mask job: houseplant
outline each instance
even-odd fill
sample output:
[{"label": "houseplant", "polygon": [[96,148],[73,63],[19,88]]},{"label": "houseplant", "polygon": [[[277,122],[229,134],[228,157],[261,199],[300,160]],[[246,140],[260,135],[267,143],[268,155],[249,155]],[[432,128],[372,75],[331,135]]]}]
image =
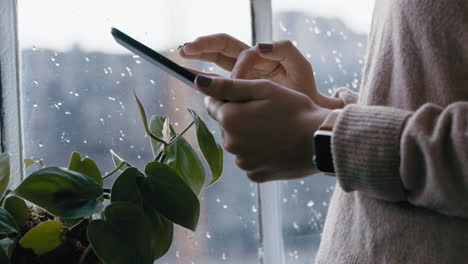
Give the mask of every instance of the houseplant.
[{"label": "houseplant", "polygon": [[[0,264],[74,263],[130,264],[128,263],[150,264],[167,252],[172,242],[174,223],[194,231],[198,222],[200,206],[198,196],[204,188],[216,182],[221,175],[223,168],[223,152],[204,123],[193,110],[188,109],[193,119],[192,123],[179,133],[174,130],[166,116],[152,116],[148,123],[144,107],[135,95],[146,132],[150,139],[154,160],[148,162],[143,170],[136,168],[111,150],[111,154],[116,168],[106,175],[102,175],[96,163],[90,158],[82,159],[79,153],[72,153],[68,168],[52,166],[43,166],[29,175],[14,189],[8,189],[9,178],[9,153],[0,154]],[[199,147],[213,175],[209,184],[205,187],[205,172],[202,162],[190,144],[185,140],[184,135],[194,124]],[[103,187],[103,178],[120,173],[110,189]],[[28,159],[24,161],[26,167],[34,166],[35,161]]]}]

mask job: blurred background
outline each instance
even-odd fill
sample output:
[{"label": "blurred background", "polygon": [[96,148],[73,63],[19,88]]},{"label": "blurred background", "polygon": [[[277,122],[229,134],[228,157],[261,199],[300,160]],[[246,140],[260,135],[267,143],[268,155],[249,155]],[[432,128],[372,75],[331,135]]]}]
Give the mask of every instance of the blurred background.
[{"label": "blurred background", "polygon": [[[23,101],[23,121],[25,144],[25,156],[40,159],[47,165],[67,166],[72,150],[96,160],[103,172],[112,170],[113,165],[109,151],[113,150],[139,168],[152,159],[149,141],[144,132],[137,108],[132,96],[132,89],[136,90],[149,115],[164,115],[169,117],[176,130],[180,131],[192,121],[185,108],[195,108],[221,143],[219,129],[203,108],[203,96],[118,45],[110,35],[110,27],[116,27],[181,64],[208,72],[213,72],[229,76],[213,64],[182,60],[177,54],[177,47],[202,35],[224,32],[232,35],[251,45],[250,0],[169,0],[100,1],[20,0],[18,4],[19,37],[21,52],[21,81]],[[325,1],[311,0],[272,0],[274,39],[290,39],[313,64],[319,91],[328,95],[342,85],[358,92],[365,56],[367,35],[370,28],[373,0],[354,2],[342,0]],[[259,213],[257,185],[249,181],[243,172],[236,168],[233,157],[226,153],[224,174],[220,182],[203,192],[200,224],[196,233],[177,227],[174,243],[170,252],[157,263],[259,263]],[[282,211],[282,233],[285,244],[286,263],[312,263],[317,250],[331,195],[335,185],[334,178],[318,175],[306,179],[281,182],[281,195],[280,200]],[[193,133],[188,133],[188,141],[197,144]]]}]

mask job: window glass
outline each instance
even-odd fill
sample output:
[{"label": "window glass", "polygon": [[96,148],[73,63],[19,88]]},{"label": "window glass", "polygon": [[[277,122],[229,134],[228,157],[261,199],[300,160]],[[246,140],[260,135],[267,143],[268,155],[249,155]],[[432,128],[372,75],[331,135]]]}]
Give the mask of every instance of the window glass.
[{"label": "window glass", "polygon": [[[251,43],[250,5],[248,0],[204,0],[200,1],[182,0],[137,0],[131,1],[103,0],[97,1],[23,0],[18,2],[19,37],[21,52],[21,78],[24,124],[25,156],[40,159],[47,165],[67,166],[71,152],[76,151],[97,161],[103,171],[110,171],[113,167],[109,151],[113,150],[139,168],[152,159],[148,138],[144,136],[144,131],[136,105],[133,99],[133,88],[137,92],[146,108],[148,115],[156,114],[169,116],[176,130],[180,131],[192,121],[185,108],[193,108],[200,114],[220,143],[220,133],[215,122],[210,119],[203,108],[203,96],[136,56],[132,55],[114,41],[110,34],[110,27],[116,27],[182,64],[199,70],[223,73],[217,67],[205,63],[184,61],[176,54],[178,46],[201,35],[223,32],[233,35],[247,43]],[[158,263],[253,263],[257,261],[259,239],[256,185],[250,182],[235,165],[232,156],[226,154],[224,175],[218,184],[206,190],[201,197],[202,205],[200,222],[196,234],[179,227],[175,232],[175,241],[170,252]],[[194,134],[190,133],[187,138],[194,143]]]},{"label": "window glass", "polygon": [[[373,0],[357,1],[332,0],[328,1],[284,0],[272,0],[274,40],[289,39],[313,65],[317,87],[322,94],[330,95],[339,87],[346,87],[357,92],[361,81],[361,73],[364,62],[367,36],[370,28],[371,15],[373,7]],[[312,263],[318,249],[331,195],[335,187],[335,179],[319,174],[304,179],[281,182],[281,195],[280,199],[282,216],[282,231],[285,248],[285,262],[289,264]]]}]

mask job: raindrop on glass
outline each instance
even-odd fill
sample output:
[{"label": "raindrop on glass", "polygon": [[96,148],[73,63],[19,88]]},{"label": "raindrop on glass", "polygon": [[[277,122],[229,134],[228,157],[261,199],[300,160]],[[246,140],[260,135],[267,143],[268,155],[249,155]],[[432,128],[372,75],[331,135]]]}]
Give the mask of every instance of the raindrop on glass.
[{"label": "raindrop on glass", "polygon": [[253,213],[256,213],[257,211],[257,207],[256,209],[255,204],[254,206],[253,204],[251,209]]},{"label": "raindrop on glass", "polygon": [[131,69],[127,66],[126,69],[130,77],[133,77]]}]

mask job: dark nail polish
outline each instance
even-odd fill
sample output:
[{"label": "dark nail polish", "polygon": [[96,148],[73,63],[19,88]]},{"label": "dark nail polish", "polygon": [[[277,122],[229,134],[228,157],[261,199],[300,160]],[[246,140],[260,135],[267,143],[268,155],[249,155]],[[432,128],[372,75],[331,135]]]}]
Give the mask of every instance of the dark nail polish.
[{"label": "dark nail polish", "polygon": [[198,85],[202,87],[207,88],[211,85],[212,81],[212,79],[208,77],[202,75],[198,75],[196,81]]},{"label": "dark nail polish", "polygon": [[259,46],[260,51],[264,53],[271,52],[273,48],[273,44],[269,43],[258,43],[258,48]]},{"label": "dark nail polish", "polygon": [[178,49],[180,49],[184,47],[186,45],[190,43],[191,42],[188,42],[184,43],[184,44],[179,46]]}]

